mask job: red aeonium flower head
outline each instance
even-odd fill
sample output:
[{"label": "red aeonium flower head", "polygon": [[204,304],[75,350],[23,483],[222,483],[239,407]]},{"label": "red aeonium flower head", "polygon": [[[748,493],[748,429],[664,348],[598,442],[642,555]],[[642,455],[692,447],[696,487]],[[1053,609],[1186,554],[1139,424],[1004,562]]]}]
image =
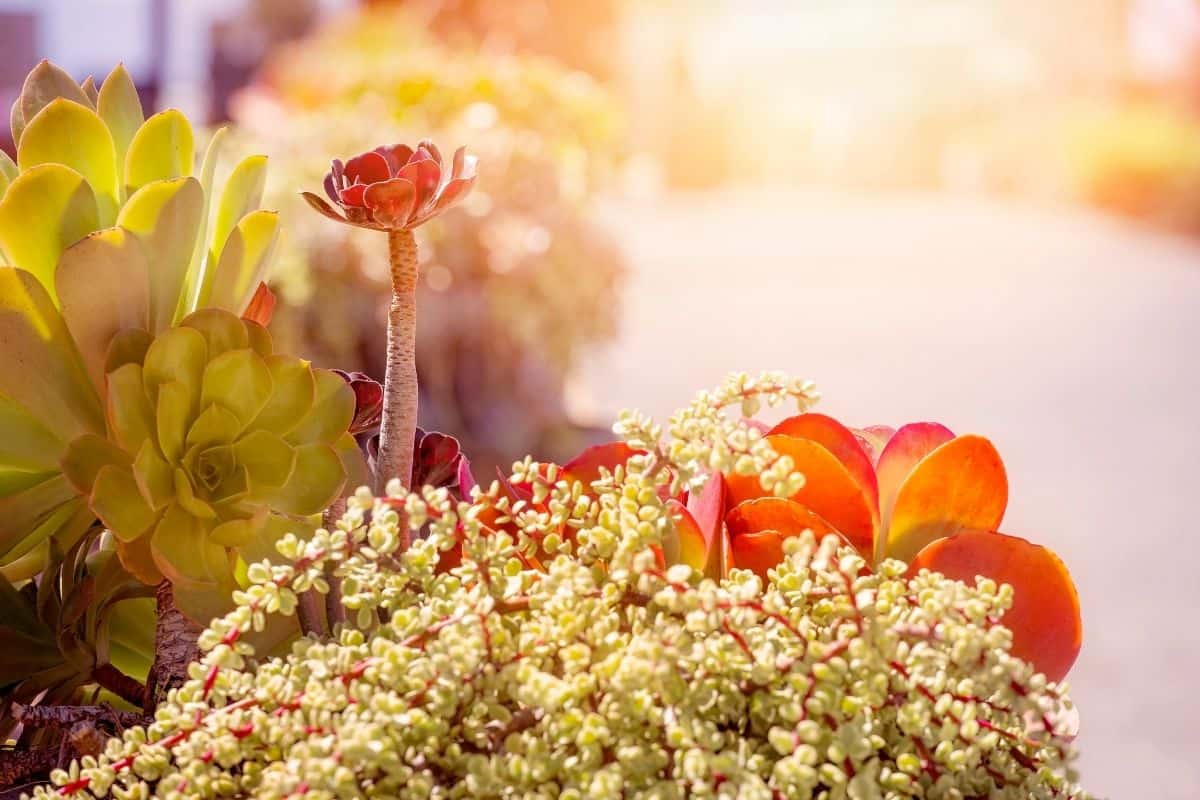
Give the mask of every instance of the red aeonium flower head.
[{"label": "red aeonium flower head", "polygon": [[[324,181],[325,191],[334,206],[309,191],[301,194],[318,211],[336,221],[376,230],[398,230],[415,228],[452,206],[468,194],[476,179],[476,157],[467,154],[465,146],[455,152],[449,171],[445,169],[439,149],[430,140],[422,140],[415,149],[405,144],[382,146],[356,156],[344,162],[335,159]],[[342,209],[340,215],[333,206]]]}]

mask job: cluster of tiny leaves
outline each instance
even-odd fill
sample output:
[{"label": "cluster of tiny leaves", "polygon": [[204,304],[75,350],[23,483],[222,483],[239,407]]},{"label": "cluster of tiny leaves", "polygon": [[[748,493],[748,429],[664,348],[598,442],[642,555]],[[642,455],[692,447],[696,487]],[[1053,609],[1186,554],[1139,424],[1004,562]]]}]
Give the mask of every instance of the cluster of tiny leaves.
[{"label": "cluster of tiny leaves", "polygon": [[[156,797],[647,798],[1085,798],[1074,784],[1071,743],[1055,722],[1071,708],[1063,690],[1008,653],[1012,635],[998,622],[1012,601],[1011,588],[980,579],[974,587],[926,573],[908,580],[901,562],[886,561],[874,572],[836,537],[788,539],[788,554],[767,583],[740,569],[719,584],[679,565],[663,570],[651,550],[671,523],[659,489],[748,457],[764,470],[779,461],[720,410],[745,398],[813,400],[811,386],[776,378],[734,380],[673,418],[666,440],[648,419],[623,416],[621,430],[649,451],[588,488],[559,479],[556,470],[527,461],[515,465],[512,483],[533,485],[533,502],[511,502],[497,484],[458,503],[443,489],[376,499],[362,489],[334,529],[280,542],[281,563],[253,565],[233,611],[209,625],[190,681],[170,695],[149,727],[129,729],[102,752],[56,772],[36,796]],[[266,625],[267,614],[292,614],[302,593],[337,588],[349,617],[331,640],[304,637],[283,657],[257,659],[243,636]],[[463,563],[448,573],[437,571],[439,556],[464,540]],[[402,524],[430,534],[400,552]],[[539,552],[543,569],[528,567]]]}]

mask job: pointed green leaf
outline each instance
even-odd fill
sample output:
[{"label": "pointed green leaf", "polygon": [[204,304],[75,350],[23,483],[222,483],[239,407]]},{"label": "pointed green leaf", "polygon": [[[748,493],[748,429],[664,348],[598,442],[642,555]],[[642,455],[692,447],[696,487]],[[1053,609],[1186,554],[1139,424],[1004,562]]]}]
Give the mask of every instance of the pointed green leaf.
[{"label": "pointed green leaf", "polygon": [[65,444],[62,439],[10,398],[0,394],[0,465],[13,469],[38,472],[56,469],[58,458],[64,450]]},{"label": "pointed green leaf", "polygon": [[152,437],[155,424],[155,413],[144,390],[142,367],[137,364],[127,364],[107,375],[107,415],[110,428],[117,442],[128,452],[137,452],[144,441]]},{"label": "pointed green leaf", "polygon": [[128,363],[142,363],[153,340],[152,336],[145,330],[132,329],[123,331],[115,336],[110,343],[105,359],[105,374],[109,373]]},{"label": "pointed green leaf", "polygon": [[286,436],[289,442],[296,444],[315,442],[331,444],[348,431],[355,409],[355,400],[353,391],[347,383],[335,373],[328,370],[313,369],[316,391],[313,405],[299,425]]},{"label": "pointed green leaf", "polygon": [[[26,125],[47,105],[56,99],[63,98],[87,107],[90,103],[84,91],[67,72],[47,60],[42,60],[27,76],[19,98],[21,118]],[[20,139],[14,132],[14,140]]]},{"label": "pointed green leaf", "polygon": [[232,443],[244,428],[243,424],[233,412],[219,405],[210,405],[202,411],[189,431],[186,440],[186,446],[189,450],[197,446]]},{"label": "pointed green leaf", "polygon": [[91,234],[68,248],[61,257],[54,279],[63,316],[78,346],[91,379],[97,385],[102,385],[109,346],[117,333],[129,329],[146,329],[148,313],[147,280],[149,269],[145,252],[137,238],[120,228],[112,228]]},{"label": "pointed green leaf", "polygon": [[230,410],[245,424],[250,423],[264,407],[272,392],[272,380],[270,371],[263,359],[251,349],[229,351],[211,360],[205,370],[202,385],[201,401],[204,406],[216,403]]},{"label": "pointed green leaf", "polygon": [[13,584],[34,578],[48,566],[50,559],[50,541],[47,539],[42,541],[28,552],[0,567],[0,576]]},{"label": "pointed green leaf", "polygon": [[294,448],[277,435],[264,430],[255,430],[238,441],[234,446],[237,462],[246,468],[249,479],[254,488],[279,487],[284,485],[291,476],[295,465],[296,457]]},{"label": "pointed green leaf", "polygon": [[9,186],[0,202],[0,247],[4,252],[8,263],[32,273],[54,297],[54,272],[61,255],[69,246],[100,227],[96,199],[90,186],[79,173],[63,165],[46,164],[22,173]]},{"label": "pointed green leaf", "polygon": [[168,109],[152,116],[139,127],[128,147],[125,163],[125,182],[127,190],[131,194],[143,186],[154,181],[187,176],[191,174],[193,166],[194,144],[192,128],[185,115],[177,109]]},{"label": "pointed green leaf", "polygon": [[246,215],[232,230],[216,263],[216,269],[207,271],[199,300],[201,306],[212,306],[229,310],[240,315],[247,305],[268,267],[278,240],[279,221],[277,212],[259,210]]},{"label": "pointed green leaf", "polygon": [[131,77],[123,64],[118,64],[109,74],[100,88],[96,103],[97,112],[107,125],[113,138],[120,175],[122,191],[127,181],[124,176],[127,150],[135,134],[144,121],[143,109],[135,86]]},{"label": "pointed green leaf", "polygon": [[183,455],[185,438],[188,431],[194,400],[189,387],[180,382],[169,382],[161,385],[158,390],[156,419],[158,444],[165,461],[176,464]]},{"label": "pointed green leaf", "polygon": [[267,157],[262,155],[251,155],[237,164],[224,185],[214,219],[212,237],[208,247],[218,260],[233,229],[244,217],[259,208],[266,182],[267,168]]},{"label": "pointed green leaf", "polygon": [[153,527],[158,516],[141,495],[130,469],[113,466],[103,466],[97,474],[90,500],[90,506],[103,523],[119,540],[128,542],[145,534]]},{"label": "pointed green leaf", "polygon": [[91,494],[99,471],[106,466],[127,467],[131,466],[131,458],[127,453],[105,438],[94,434],[88,434],[75,439],[69,444],[61,462],[62,472],[79,494],[86,496]]},{"label": "pointed green leaf", "polygon": [[313,405],[316,394],[316,381],[311,368],[306,361],[283,355],[272,355],[266,359],[273,381],[273,392],[267,404],[254,422],[254,427],[283,435],[290,433],[303,421]]},{"label": "pointed green leaf", "polygon": [[206,263],[206,259],[209,254],[208,241],[212,223],[210,217],[216,166],[218,161],[222,142],[226,134],[226,128],[219,128],[213,135],[208,144],[200,172],[200,180],[204,196],[201,218],[201,226],[187,274],[186,283],[186,290],[182,293],[180,306],[177,310],[175,320],[179,321],[197,308],[197,301],[205,270],[215,268],[215,264],[210,267]]},{"label": "pointed green leaf", "polygon": [[101,433],[105,430],[102,407],[64,322],[41,284],[27,271],[0,266],[0,392],[22,408],[49,430],[53,430],[65,440],[90,432]]},{"label": "pointed green leaf", "polygon": [[295,448],[296,462],[291,478],[282,488],[263,493],[270,507],[287,514],[302,516],[320,513],[339,497],[345,482],[346,474],[340,458],[331,446],[324,444],[308,444]]},{"label": "pointed green leaf", "polygon": [[189,401],[188,415],[199,409],[200,389],[204,369],[208,359],[208,347],[203,335],[196,329],[179,327],[167,330],[157,336],[146,351],[143,367],[143,378],[148,396],[156,403],[158,387],[167,383],[177,383],[186,388]]},{"label": "pointed green leaf", "polygon": [[148,440],[143,443],[133,464],[134,477],[139,489],[147,503],[157,511],[174,497],[173,468],[163,458],[154,442]]},{"label": "pointed green leaf", "polygon": [[33,117],[28,117],[18,150],[17,162],[22,172],[43,164],[61,164],[72,168],[86,179],[95,194],[101,228],[115,223],[118,206],[118,176],[114,144],[107,127],[96,112],[85,106],[65,99],[55,99]]},{"label": "pointed green leaf", "polygon": [[77,495],[64,476],[57,474],[12,496],[0,497],[0,562],[22,555],[38,543],[53,534],[54,530],[43,527],[47,521],[57,520],[56,529],[74,509],[63,511]]},{"label": "pointed green leaf", "polygon": [[247,348],[250,344],[244,323],[235,315],[222,309],[206,308],[189,315],[180,325],[197,330],[204,335],[208,348],[208,356],[210,360],[228,351]]},{"label": "pointed green leaf", "polygon": [[199,182],[195,178],[185,177],[149,183],[133,194],[122,208],[117,220],[119,225],[138,235],[145,246],[150,260],[154,267],[149,276],[151,304],[150,309],[150,331],[157,333],[173,324],[175,311],[185,290],[186,274],[199,229],[204,198]]}]

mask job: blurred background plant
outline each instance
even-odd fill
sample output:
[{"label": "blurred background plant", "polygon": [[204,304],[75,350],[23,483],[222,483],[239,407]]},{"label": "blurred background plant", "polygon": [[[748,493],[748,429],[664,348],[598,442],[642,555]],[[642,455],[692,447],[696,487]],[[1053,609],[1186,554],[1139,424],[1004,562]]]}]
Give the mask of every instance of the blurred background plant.
[{"label": "blurred background plant", "polygon": [[254,83],[236,96],[230,106],[241,148],[269,154],[275,166],[267,202],[282,211],[286,232],[274,275],[280,299],[272,329],[282,346],[326,364],[383,377],[384,326],[389,283],[386,261],[373,237],[316,219],[297,194],[297,187],[319,186],[328,164],[314,153],[346,157],[383,141],[404,141],[428,135],[449,146],[469,142],[483,164],[485,179],[464,204],[465,213],[452,214],[423,229],[420,298],[421,421],[424,426],[454,432],[483,467],[508,463],[526,450],[561,456],[604,434],[573,423],[564,400],[573,369],[586,348],[608,338],[614,330],[621,257],[609,236],[586,218],[587,206],[599,186],[613,177],[619,156],[621,121],[612,98],[590,77],[529,55],[491,56],[474,53],[467,44],[449,45],[430,37],[431,18],[407,9],[368,8],[279,49],[263,66]]}]

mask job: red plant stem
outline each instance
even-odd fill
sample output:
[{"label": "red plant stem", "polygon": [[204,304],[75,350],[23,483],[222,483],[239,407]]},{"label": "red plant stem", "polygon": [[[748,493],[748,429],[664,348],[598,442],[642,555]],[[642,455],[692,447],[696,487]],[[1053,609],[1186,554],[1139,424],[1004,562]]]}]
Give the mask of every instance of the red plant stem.
[{"label": "red plant stem", "polygon": [[[388,318],[387,356],[379,451],[376,467],[375,493],[382,496],[389,480],[397,477],[406,488],[410,488],[412,473],[412,454],[416,428],[418,404],[418,378],[416,368],[416,291],[418,272],[417,244],[410,230],[392,230],[388,232],[389,254],[393,290]],[[401,531],[402,540],[401,550],[406,549],[408,534],[405,525]]]}]

